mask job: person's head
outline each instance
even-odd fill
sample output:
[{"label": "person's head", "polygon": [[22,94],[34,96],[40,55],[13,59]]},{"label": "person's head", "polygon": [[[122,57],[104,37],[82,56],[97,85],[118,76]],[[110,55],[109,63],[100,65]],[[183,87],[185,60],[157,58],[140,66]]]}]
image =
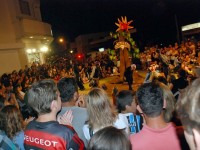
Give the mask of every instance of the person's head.
[{"label": "person's head", "polygon": [[131,64],[131,70],[136,70],[136,65],[135,64]]},{"label": "person's head", "polygon": [[184,69],[180,69],[178,72],[179,76],[185,78],[187,74],[187,73]]},{"label": "person's head", "polygon": [[58,90],[59,90],[62,103],[69,102],[69,101],[73,101],[75,102],[78,98],[78,87],[74,78],[63,78],[58,82],[57,87],[58,85]]},{"label": "person's head", "polygon": [[13,88],[14,93],[17,93],[21,91],[22,89],[22,88],[21,84],[16,84]]},{"label": "person's head", "polygon": [[110,126],[105,128],[104,128],[96,132],[91,139],[88,146],[88,150],[123,150],[129,150],[131,149],[131,145],[129,140],[127,138],[123,130],[118,129],[112,126]]},{"label": "person's head", "polygon": [[162,90],[163,90],[164,104],[164,113],[163,111],[164,118],[166,122],[170,122],[173,115],[173,113],[175,109],[175,98],[173,94],[169,88],[169,87],[162,83],[159,83]]},{"label": "person's head", "polygon": [[135,97],[135,93],[133,91],[129,90],[123,90],[119,92],[116,96],[117,106],[117,110],[118,108],[119,113],[124,112],[128,113],[129,112],[137,113],[136,112],[136,106]]},{"label": "person's head", "polygon": [[191,149],[200,149],[200,140],[199,142],[200,136],[200,78],[199,78],[195,80],[180,94],[177,104],[177,111],[182,123],[184,127],[186,139]]},{"label": "person's head", "polygon": [[116,118],[116,116],[110,103],[110,101],[108,97],[106,92],[102,89],[98,88],[93,88],[88,94],[86,100],[86,106],[88,111],[89,117],[89,123],[92,128],[101,128],[107,126],[112,125]]},{"label": "person's head", "polygon": [[7,92],[10,92],[12,89],[13,88],[11,82],[8,80],[4,82],[4,86],[5,86]]},{"label": "person's head", "polygon": [[167,79],[163,76],[159,75],[159,76],[156,77],[156,75],[153,79],[153,82],[156,82],[157,81],[162,83],[166,85],[167,85]]},{"label": "person's head", "polygon": [[8,105],[4,107],[1,111],[1,112],[5,117],[5,127],[4,131],[5,131],[8,137],[12,139],[17,133],[17,132],[22,131],[24,127],[23,120],[20,110],[14,105]]},{"label": "person's head", "polygon": [[45,79],[47,80],[42,80],[38,82],[32,84],[31,88],[29,89],[27,94],[28,98],[27,102],[30,107],[32,107],[35,112],[39,115],[50,113],[52,110],[57,111],[59,111],[61,108],[61,103],[59,93],[56,86],[55,82],[53,80],[49,80]]},{"label": "person's head", "polygon": [[140,109],[139,111],[143,113],[147,116],[151,118],[156,117],[158,117],[161,113],[163,109],[164,100],[163,99],[163,92],[161,88],[158,83],[154,82],[150,82],[152,83],[146,83],[140,86],[137,91],[136,95],[138,104]]}]

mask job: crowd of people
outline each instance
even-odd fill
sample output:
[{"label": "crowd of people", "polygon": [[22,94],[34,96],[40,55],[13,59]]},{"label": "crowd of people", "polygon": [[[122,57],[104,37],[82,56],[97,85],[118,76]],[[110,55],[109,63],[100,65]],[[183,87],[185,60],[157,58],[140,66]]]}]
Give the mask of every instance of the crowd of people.
[{"label": "crowd of people", "polygon": [[170,45],[168,47],[160,48],[157,45],[152,47],[146,47],[144,52],[140,53],[140,58],[142,66],[143,69],[147,69],[148,71],[146,75],[145,82],[150,82],[156,79],[157,79],[167,84],[174,94],[179,95],[181,89],[183,89],[193,80],[200,75],[199,69],[200,63],[200,41],[196,42],[196,43],[192,41],[188,40],[189,41],[183,42],[179,45],[175,42],[174,46]]},{"label": "crowd of people", "polygon": [[[115,70],[116,64],[110,60],[107,55],[97,55],[94,60],[89,58],[85,64],[79,64],[75,62],[63,63],[58,63],[54,65],[33,63],[30,68],[27,67],[23,70],[1,75],[0,90],[0,149],[22,150],[27,149],[62,149],[115,150],[139,150],[148,149],[153,150],[162,149],[166,150],[173,149],[177,150],[186,149],[200,149],[200,127],[199,123],[200,99],[199,94],[200,84],[199,73],[200,42],[196,45],[191,41],[182,43],[180,46],[178,44],[160,49],[156,46],[144,49],[146,50],[140,54],[140,57],[143,69],[148,69],[146,77],[144,81],[136,91],[128,90],[114,91],[113,99],[110,98],[106,90],[98,86],[99,79],[105,77],[119,73]],[[84,83],[95,81],[89,92],[85,95],[79,95],[79,90],[85,90]]]}]

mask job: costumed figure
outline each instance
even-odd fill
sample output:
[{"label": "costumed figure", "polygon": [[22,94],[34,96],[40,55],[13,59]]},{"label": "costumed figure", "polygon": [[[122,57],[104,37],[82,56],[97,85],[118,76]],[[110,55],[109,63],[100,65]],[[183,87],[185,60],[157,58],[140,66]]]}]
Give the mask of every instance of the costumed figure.
[{"label": "costumed figure", "polygon": [[114,35],[110,34],[115,38],[119,37],[118,38],[115,42],[115,47],[114,45],[115,50],[120,50],[120,82],[123,83],[124,79],[124,73],[127,68],[130,67],[131,63],[130,59],[129,58],[129,52],[131,48],[132,45],[133,47],[132,43],[135,45],[135,43],[133,43],[134,42],[130,37],[129,29],[132,29],[133,27],[134,26],[129,26],[132,21],[132,20],[128,22],[127,21],[126,15],[125,17],[121,17],[121,21],[118,17],[118,23],[115,23],[118,27],[117,31],[116,29],[117,34]]}]

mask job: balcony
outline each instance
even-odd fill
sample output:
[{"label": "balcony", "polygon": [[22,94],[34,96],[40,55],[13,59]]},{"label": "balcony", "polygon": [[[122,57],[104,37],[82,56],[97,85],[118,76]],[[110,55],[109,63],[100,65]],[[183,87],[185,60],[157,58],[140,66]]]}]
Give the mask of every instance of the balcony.
[{"label": "balcony", "polygon": [[51,26],[50,24],[42,22],[35,20],[26,19],[22,19],[21,24],[22,22],[22,30],[23,34],[22,32],[23,37],[37,36],[41,37],[43,36],[52,37]]}]

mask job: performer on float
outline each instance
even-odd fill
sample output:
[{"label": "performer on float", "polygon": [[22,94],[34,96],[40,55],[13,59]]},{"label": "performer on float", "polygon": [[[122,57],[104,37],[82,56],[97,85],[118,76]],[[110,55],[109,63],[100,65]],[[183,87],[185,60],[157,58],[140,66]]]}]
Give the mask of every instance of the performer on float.
[{"label": "performer on float", "polygon": [[131,62],[129,58],[129,52],[131,48],[131,46],[128,42],[127,43],[128,39],[132,39],[130,37],[129,29],[132,29],[133,27],[134,26],[129,26],[132,21],[132,20],[128,22],[127,21],[126,15],[125,17],[121,17],[121,21],[118,17],[118,23],[114,23],[118,26],[118,29],[116,30],[118,38],[114,47],[117,51],[118,48],[120,51],[120,83],[123,83],[124,79],[124,72],[125,72],[127,68],[131,66]]}]

